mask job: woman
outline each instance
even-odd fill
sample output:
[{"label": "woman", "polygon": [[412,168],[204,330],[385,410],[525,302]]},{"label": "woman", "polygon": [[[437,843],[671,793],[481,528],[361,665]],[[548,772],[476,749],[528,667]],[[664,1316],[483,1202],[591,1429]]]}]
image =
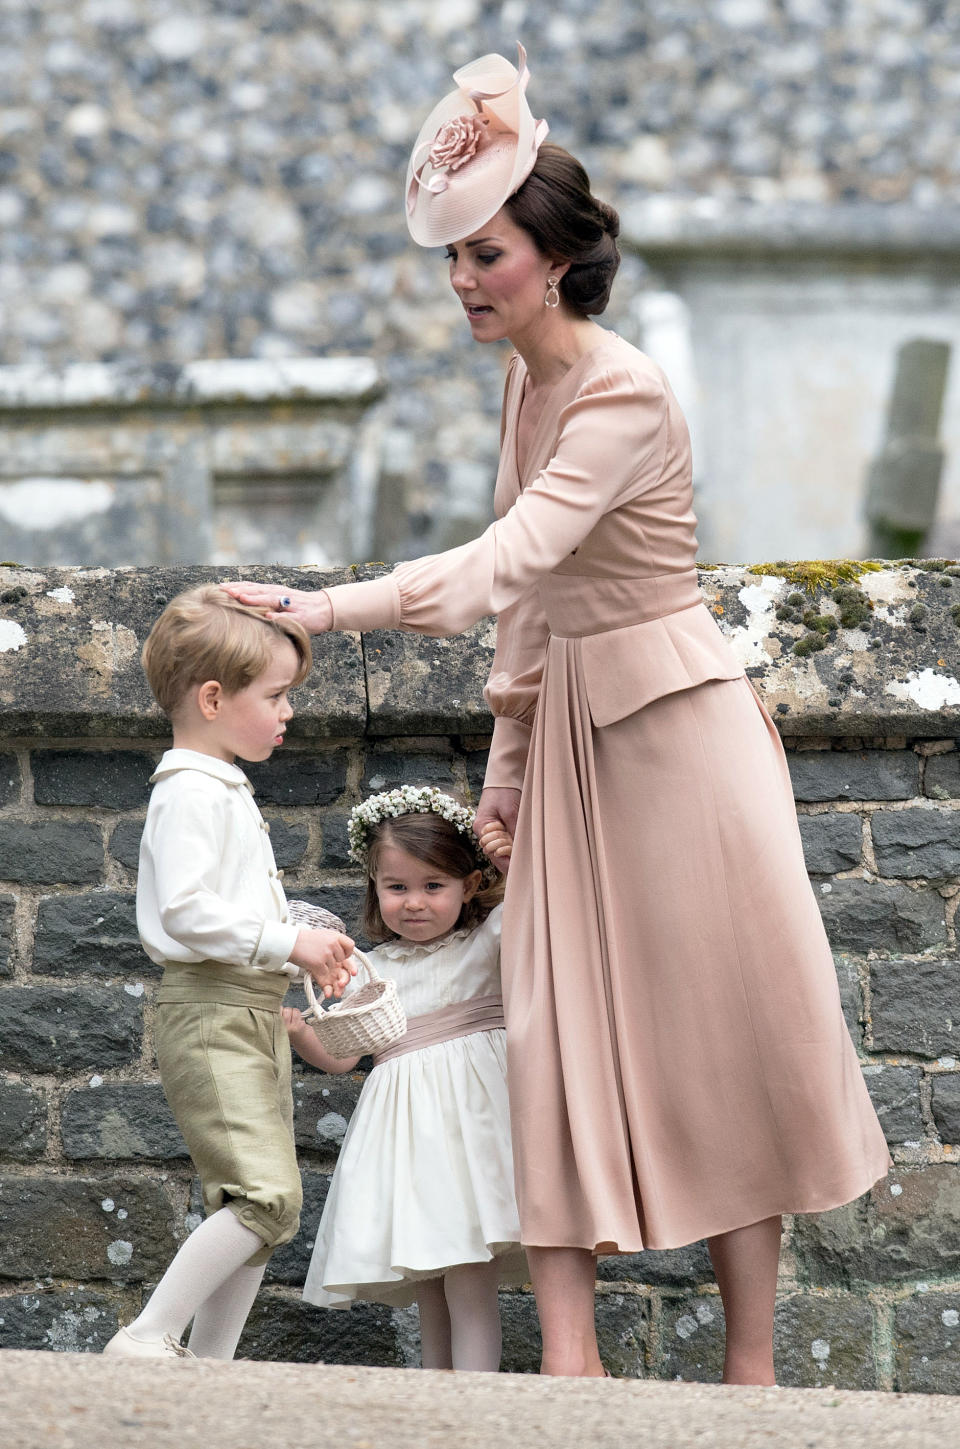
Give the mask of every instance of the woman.
[{"label": "woman", "polygon": [[493,524],[478,540],[440,555],[403,564],[380,580],[276,598],[276,590],[245,583],[229,587],[242,600],[290,610],[310,631],[396,627],[436,635],[459,632],[487,614],[499,615],[496,656],[485,695],[497,719],[476,828],[499,817],[515,834],[504,915],[503,966],[514,1143],[522,1229],[543,1331],[543,1372],[601,1375],[594,1328],[595,1256],[708,1240],[727,1319],[725,1382],[773,1383],[772,1328],[782,1213],[826,1210],[857,1197],[886,1172],[890,1158],[842,1018],[832,959],[806,876],[785,760],[776,731],[698,596],[688,433],[676,401],[656,364],[590,319],[604,309],[618,262],[616,213],[592,197],[584,170],[529,115],[523,50],[518,71],[500,56],[487,56],[454,75],[458,88],[428,116],[408,166],[407,223],[419,244],[447,244],[451,281],[477,342],[511,340]]}]

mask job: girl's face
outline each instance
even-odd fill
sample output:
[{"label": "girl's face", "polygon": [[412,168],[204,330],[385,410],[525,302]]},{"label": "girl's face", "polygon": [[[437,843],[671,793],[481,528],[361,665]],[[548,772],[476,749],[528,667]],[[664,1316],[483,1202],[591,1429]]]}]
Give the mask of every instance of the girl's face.
[{"label": "girl's face", "polygon": [[544,305],[548,276],[561,277],[567,269],[565,264],[554,265],[539,252],[528,232],[516,224],[505,209],[501,209],[488,223],[465,239],[448,245],[446,253],[449,260],[451,284],[465,310],[475,341],[490,342],[508,337],[516,343],[550,322],[553,312]]},{"label": "girl's face", "polygon": [[415,943],[429,942],[445,934],[455,926],[464,903],[473,897],[482,882],[479,869],[466,877],[458,877],[442,873],[405,851],[391,844],[385,844],[379,849],[375,885],[381,914],[386,927],[400,937]]}]

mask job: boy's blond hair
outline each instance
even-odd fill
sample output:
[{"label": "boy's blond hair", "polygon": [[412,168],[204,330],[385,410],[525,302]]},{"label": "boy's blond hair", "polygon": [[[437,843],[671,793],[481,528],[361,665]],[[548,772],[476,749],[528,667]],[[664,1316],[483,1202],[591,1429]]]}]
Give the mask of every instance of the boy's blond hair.
[{"label": "boy's blond hair", "polygon": [[163,712],[171,718],[192,687],[214,679],[229,696],[249,686],[269,665],[277,639],[289,639],[300,660],[292,684],[300,684],[313,666],[309,637],[300,622],[288,617],[267,618],[267,611],[242,604],[216,585],[202,585],[175,596],[157,619],[143,647],[141,662],[151,689]]}]

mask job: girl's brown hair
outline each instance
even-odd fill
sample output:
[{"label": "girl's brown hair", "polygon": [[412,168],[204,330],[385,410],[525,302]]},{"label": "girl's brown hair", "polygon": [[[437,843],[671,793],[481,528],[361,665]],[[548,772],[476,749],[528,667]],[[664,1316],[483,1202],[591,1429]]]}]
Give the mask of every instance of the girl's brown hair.
[{"label": "girl's brown hair", "polygon": [[[368,830],[368,876],[362,923],[364,932],[371,941],[382,942],[396,935],[385,924],[380,910],[376,886],[377,865],[379,856],[385,846],[392,846],[402,850],[442,874],[464,879],[480,867],[477,851],[468,839],[449,821],[433,812],[411,812],[379,822]],[[470,900],[465,902],[454,929],[478,926],[503,897],[504,884],[501,876],[491,886],[482,886]]]},{"label": "girl's brown hair", "polygon": [[584,317],[604,312],[621,258],[616,242],[620,227],[617,211],[591,194],[589,178],[581,163],[561,147],[545,142],[540,148],[532,172],[504,205],[514,222],[528,232],[542,256],[571,265],[558,284],[563,301]]}]

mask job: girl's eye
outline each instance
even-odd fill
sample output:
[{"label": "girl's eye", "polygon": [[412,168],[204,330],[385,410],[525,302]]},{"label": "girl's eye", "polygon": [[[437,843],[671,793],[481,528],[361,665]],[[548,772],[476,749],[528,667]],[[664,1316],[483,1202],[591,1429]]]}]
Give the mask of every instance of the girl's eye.
[{"label": "girl's eye", "polygon": [[443,889],[443,882],[428,882],[427,887],[428,891],[437,891]]}]

